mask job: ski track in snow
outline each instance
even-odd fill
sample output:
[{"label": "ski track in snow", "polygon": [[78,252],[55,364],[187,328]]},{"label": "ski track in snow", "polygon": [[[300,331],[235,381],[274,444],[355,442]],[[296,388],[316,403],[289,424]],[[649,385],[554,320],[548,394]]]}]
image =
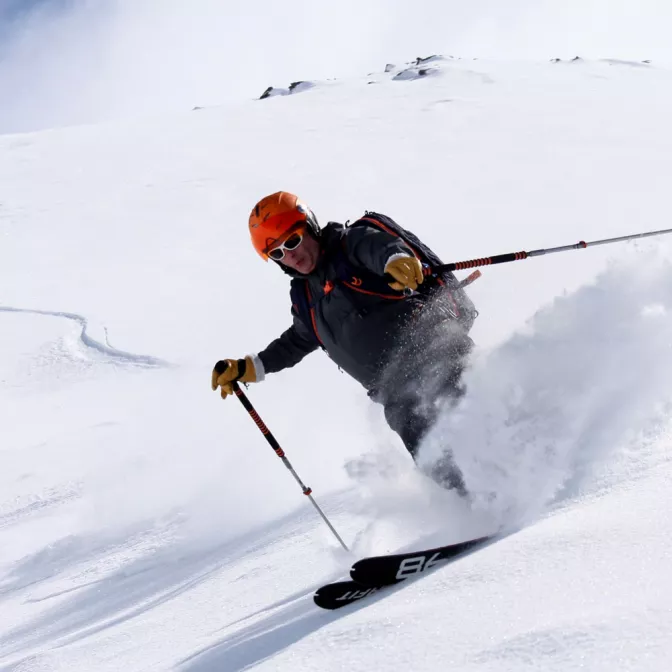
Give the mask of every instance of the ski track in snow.
[{"label": "ski track in snow", "polygon": [[138,355],[112,347],[107,339],[107,330],[105,329],[106,343],[101,343],[90,336],[88,332],[88,320],[82,315],[68,312],[18,308],[6,306],[0,306],[0,312],[19,314],[40,315],[61,318],[74,322],[80,327],[79,341],[86,347],[114,360],[122,363],[144,367],[166,367],[171,365],[161,359],[146,355]]},{"label": "ski track in snow", "polygon": [[[0,649],[6,656],[51,640],[56,648],[81,641],[138,617],[202,586],[228,566],[232,566],[249,556],[264,556],[267,550],[290,533],[297,523],[307,518],[316,524],[310,513],[303,510],[258,527],[237,538],[223,541],[213,540],[206,545],[179,543],[180,517],[156,523],[155,529],[147,531],[142,524],[133,529],[124,529],[120,536],[110,536],[103,532],[87,537],[71,537],[23,560],[0,585],[0,596],[34,589],[25,599],[32,604],[54,600],[55,604],[25,627],[18,627],[0,635]],[[241,670],[290,645],[275,631],[295,633],[295,641],[325,624],[323,613],[315,609],[311,597],[319,584],[315,583],[224,626],[243,626],[233,634],[185,659],[186,669],[205,670],[214,660],[219,661],[214,669]],[[4,672],[27,669],[40,660],[40,656],[27,655],[0,669]],[[61,590],[39,587],[42,582],[67,575],[70,586]],[[116,553],[120,556],[117,563],[104,562]],[[99,566],[100,577],[91,572],[91,566]],[[237,580],[248,579],[244,573]]]},{"label": "ski track in snow", "polygon": [[80,493],[78,488],[71,487],[61,491],[54,489],[48,491],[40,494],[36,493],[31,493],[31,497],[25,498],[25,503],[20,499],[12,501],[7,508],[11,508],[8,512],[4,512],[0,507],[0,529],[33,515],[44,513],[44,511],[53,507],[57,507],[76,498]]},{"label": "ski track in snow", "polygon": [[[288,597],[285,604],[276,605],[283,608],[279,613],[274,613],[274,605],[270,606],[264,618],[224,638],[220,641],[207,647],[182,661],[178,668],[184,672],[211,672],[215,670],[227,670],[227,672],[240,672],[270,658],[344,615],[335,612],[327,613],[317,611],[310,597],[313,591],[305,593]],[[381,599],[382,595],[359,605],[355,604],[347,609],[350,613],[370,605],[374,601]],[[388,594],[400,588],[396,587],[384,592]]]}]

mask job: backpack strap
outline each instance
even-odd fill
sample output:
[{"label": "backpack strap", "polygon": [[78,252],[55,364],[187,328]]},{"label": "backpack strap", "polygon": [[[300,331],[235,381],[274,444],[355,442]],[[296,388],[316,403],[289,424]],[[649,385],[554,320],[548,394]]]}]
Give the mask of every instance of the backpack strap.
[{"label": "backpack strap", "polygon": [[293,307],[297,316],[308,329],[317,344],[324,349],[324,346],[317,329],[317,324],[315,314],[315,306],[309,286],[307,281],[297,278],[291,281],[290,296]]},{"label": "backpack strap", "polygon": [[[334,270],[335,281],[353,291],[368,295],[390,300],[403,300],[407,297],[401,292],[392,289],[384,278],[368,270],[354,264],[350,261],[347,253],[345,237],[341,237],[340,246],[331,254],[329,261]],[[325,285],[325,294],[328,289]]]},{"label": "backpack strap", "polygon": [[[383,220],[369,215],[376,214],[367,212],[365,216],[354,222],[351,226],[364,225],[368,225],[383,231],[389,235],[394,237],[401,238],[404,243],[421,263],[426,271],[430,266],[429,261],[426,255],[419,251],[418,248],[395,228],[386,224]],[[417,291],[422,294],[428,294],[433,288],[433,280],[440,285],[446,284],[437,276],[426,276],[423,284],[419,286]],[[384,298],[403,299],[408,297],[404,294],[391,289],[386,281],[379,276],[374,275],[378,283],[382,283],[386,290],[383,294]],[[394,295],[389,294],[394,291]]]},{"label": "backpack strap", "polygon": [[[412,233],[404,229],[389,217],[373,212],[367,211],[364,216],[355,222],[354,226],[359,222],[365,222],[393,236],[401,238],[417,259],[422,263],[425,270],[442,263],[440,258]],[[437,274],[425,275],[425,279],[418,289],[419,293],[427,295],[438,289],[443,289],[450,302],[453,315],[459,321],[463,320],[465,316],[460,304],[455,294],[456,291],[460,291],[459,283],[453,274],[446,274],[442,276]]]},{"label": "backpack strap", "polygon": [[[396,295],[389,293],[384,293],[377,291],[373,291],[369,289],[365,289],[362,287],[363,281],[360,277],[353,277],[352,282],[348,282],[342,279],[340,283],[352,290],[360,293],[390,300],[403,300],[407,298],[404,294],[397,293]],[[396,291],[387,285],[388,292]]]},{"label": "backpack strap", "polygon": [[418,252],[409,241],[402,237],[399,232],[389,227],[383,221],[367,216],[371,214],[367,212],[365,216],[356,221],[361,222],[368,222],[376,228],[381,229],[390,235],[396,237],[400,237],[413,253],[416,258],[422,262],[426,261]]}]

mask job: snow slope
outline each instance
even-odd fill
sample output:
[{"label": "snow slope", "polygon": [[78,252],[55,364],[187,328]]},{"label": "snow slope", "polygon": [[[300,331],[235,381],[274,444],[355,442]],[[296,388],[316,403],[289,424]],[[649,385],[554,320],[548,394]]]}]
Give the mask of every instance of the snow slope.
[{"label": "snow slope", "polygon": [[530,0],[413,0],[323,0],[317,4],[299,0],[258,0],[250,7],[214,0],[0,0],[0,133],[32,131],[62,125],[90,123],[126,116],[151,115],[203,105],[227,103],[260,95],[270,85],[283,88],[296,79],[351,77],[433,51],[497,59],[526,59],[571,58],[578,54],[588,58],[652,59],[659,64],[672,65],[672,7],[667,0]]},{"label": "snow slope", "polygon": [[[284,188],[303,195],[323,222],[357,217],[365,208],[385,211],[420,234],[449,261],[665,228],[672,166],[672,73],[653,64],[617,61],[538,63],[437,59],[400,77],[403,67],[354,80],[319,82],[301,93],[145,120],[0,137],[0,670],[16,672],[63,670],[399,670],[667,670],[672,649],[669,418],[672,365],[672,270],[665,238],[562,254],[485,270],[470,292],[481,313],[472,334],[478,345],[463,406],[440,423],[422,451],[428,461],[440,445],[452,444],[475,498],[473,508],[425,481],[363,391],[319,354],[249,390],[249,396],[354,553],[342,552],[235,399],[223,403],[208,387],[214,361],[259,350],[289,324],[287,280],[252,251],[245,228],[249,209],[264,193]],[[354,607],[328,614],[313,606],[311,594],[319,584],[344,575],[353,557],[436,541],[455,541],[496,529],[502,522],[522,530],[458,563]]]}]

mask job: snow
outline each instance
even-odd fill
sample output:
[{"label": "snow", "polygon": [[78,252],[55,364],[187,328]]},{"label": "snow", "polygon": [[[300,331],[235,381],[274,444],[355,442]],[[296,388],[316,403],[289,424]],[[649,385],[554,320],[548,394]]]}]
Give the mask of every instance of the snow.
[{"label": "snow", "polygon": [[[0,612],[0,669],[4,672],[155,670],[480,670],[667,670],[672,651],[669,384],[672,367],[672,274],[666,237],[581,250],[486,269],[469,291],[481,313],[472,334],[478,345],[463,406],[440,423],[422,451],[426,460],[445,442],[453,446],[475,500],[472,507],[421,476],[364,392],[319,353],[247,392],[353,553],[343,552],[235,398],[223,402],[208,388],[215,361],[260,350],[289,324],[287,278],[259,260],[249,244],[246,223],[250,207],[264,194],[284,188],[302,195],[322,222],[355,218],[367,208],[387,212],[452,261],[665,228],[672,163],[670,71],[654,64],[637,68],[617,60],[550,63],[447,58],[430,63],[435,75],[411,81],[393,80],[412,63],[359,78],[325,81],[292,95],[135,120],[0,137]],[[346,575],[351,560],[366,554],[471,538],[501,526],[520,530],[450,566],[335,613],[318,610],[310,599],[316,586]]]}]

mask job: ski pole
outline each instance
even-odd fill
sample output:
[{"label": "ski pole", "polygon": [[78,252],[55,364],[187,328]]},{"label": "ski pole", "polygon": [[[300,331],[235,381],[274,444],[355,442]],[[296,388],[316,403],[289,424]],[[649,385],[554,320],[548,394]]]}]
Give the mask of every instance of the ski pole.
[{"label": "ski pole", "polygon": [[312,489],[306,486],[302,481],[287,458],[284,451],[256,411],[254,407],[240,387],[235,381],[232,385],[235,394],[243,406],[247,411],[259,429],[275,452],[293,476],[302,489],[303,494],[307,496],[317,511],[343,548],[349,552],[348,548],[327,517],[312,496]]},{"label": "ski pole", "polygon": [[575,244],[536,250],[502,254],[489,257],[451,263],[424,269],[424,275],[430,275],[445,272],[451,272],[457,270],[462,270],[484,266],[511,262],[558,252],[562,252],[607,244],[672,233],[672,228],[663,230],[641,233],[587,242],[581,241]]}]

